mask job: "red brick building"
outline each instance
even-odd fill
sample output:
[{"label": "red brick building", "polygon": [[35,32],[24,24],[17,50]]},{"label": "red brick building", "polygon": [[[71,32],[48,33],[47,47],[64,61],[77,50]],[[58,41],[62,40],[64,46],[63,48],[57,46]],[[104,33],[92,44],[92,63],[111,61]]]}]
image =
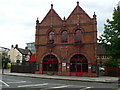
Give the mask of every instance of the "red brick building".
[{"label": "red brick building", "polygon": [[77,2],[77,6],[75,8],[72,12],[66,20],[66,18],[62,19],[61,18],[56,12],[53,8],[53,5],[51,5],[51,8],[45,17],[40,23],[38,19],[37,18],[36,25],[36,42],[35,40],[36,48],[36,73],[39,74],[44,74],[50,72],[51,72],[58,75],[62,75],[81,76],[97,76],[97,70],[96,66],[97,60],[97,35],[97,27],[96,16],[94,12],[93,18],[90,18],[86,12],[79,6],[79,2]]}]

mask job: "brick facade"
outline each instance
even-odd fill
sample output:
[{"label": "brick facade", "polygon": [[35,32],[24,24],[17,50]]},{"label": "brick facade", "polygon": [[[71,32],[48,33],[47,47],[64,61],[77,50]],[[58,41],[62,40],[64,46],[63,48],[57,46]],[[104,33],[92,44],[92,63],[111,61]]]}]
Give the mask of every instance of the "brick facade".
[{"label": "brick facade", "polygon": [[[59,75],[67,75],[65,76],[72,75],[76,75],[76,72],[71,72],[70,69],[70,65],[71,65],[70,61],[72,57],[76,55],[85,57],[87,60],[88,65],[87,67],[88,71],[86,72],[81,72],[83,73],[79,76],[97,76],[97,70],[94,72],[92,72],[92,66],[95,66],[96,69],[97,57],[97,46],[96,48],[97,40],[97,27],[96,16],[94,12],[93,18],[90,18],[86,12],[79,6],[79,2],[77,2],[77,6],[75,8],[66,20],[64,17],[63,21],[53,8],[53,5],[51,5],[51,8],[45,17],[40,23],[38,19],[37,18],[36,25],[36,37],[35,41],[36,47],[36,65],[37,63],[39,67],[38,71],[35,72],[38,74],[43,74],[48,72],[44,72],[43,68],[43,62],[44,58],[48,55],[52,55],[56,57],[58,61],[58,71],[52,73]],[[76,40],[75,32],[78,28],[79,29],[82,31],[82,38],[81,42],[77,43],[75,42]],[[68,42],[62,43],[61,41],[62,37],[62,33],[65,29],[66,30],[68,34]],[[50,32],[52,31],[55,33],[54,38],[54,43],[51,44],[50,45],[48,35],[49,37],[49,32]]]}]

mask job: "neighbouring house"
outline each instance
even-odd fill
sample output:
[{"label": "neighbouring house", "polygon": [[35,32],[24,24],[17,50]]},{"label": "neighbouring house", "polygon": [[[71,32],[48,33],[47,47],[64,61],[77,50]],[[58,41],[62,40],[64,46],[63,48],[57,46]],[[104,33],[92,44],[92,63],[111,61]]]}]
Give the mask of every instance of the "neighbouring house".
[{"label": "neighbouring house", "polygon": [[103,46],[98,44],[97,47],[97,62],[100,67],[102,67],[104,63],[108,58],[109,60],[109,57],[106,52],[106,50]]},{"label": "neighbouring house", "polygon": [[10,51],[8,53],[9,56],[12,64],[22,63],[24,61],[29,61],[30,57],[32,54],[30,50],[26,47],[25,49],[19,48],[17,44],[16,44],[15,48],[12,44]]},{"label": "neighbouring house", "polygon": [[57,75],[70,76],[86,76],[95,77],[98,75],[97,64],[97,25],[96,14],[94,13],[92,18],[80,7],[79,2],[77,2],[77,6],[75,8],[66,20],[65,16],[62,20],[61,18],[53,8],[53,4],[51,4],[51,8],[47,14],[41,22],[40,23],[37,17],[36,24],[36,32],[35,37],[36,37],[35,41],[36,51],[36,74],[43,74],[52,73]]}]

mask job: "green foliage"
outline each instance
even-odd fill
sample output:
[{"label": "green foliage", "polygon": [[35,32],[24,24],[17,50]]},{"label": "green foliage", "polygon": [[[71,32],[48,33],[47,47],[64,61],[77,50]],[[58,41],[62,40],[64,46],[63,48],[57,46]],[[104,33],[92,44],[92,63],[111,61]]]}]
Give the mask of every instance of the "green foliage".
[{"label": "green foliage", "polygon": [[104,64],[105,67],[111,67],[115,68],[119,67],[119,62],[118,64],[117,60],[113,59],[108,59]]},{"label": "green foliage", "polygon": [[113,15],[113,19],[111,20],[108,19],[107,22],[108,23],[104,25],[104,29],[105,29],[103,34],[100,36],[99,41],[106,49],[107,50],[107,54],[110,56],[112,56],[112,58],[117,60],[118,59],[120,58],[120,8],[118,5],[118,7],[114,9]]},{"label": "green foliage", "polygon": [[2,67],[6,69],[7,68],[7,64],[10,63],[10,59],[8,58],[7,53],[2,53],[2,63],[4,66]]},{"label": "green foliage", "polygon": [[11,68],[11,64],[9,62],[6,67],[6,69],[10,69]]}]

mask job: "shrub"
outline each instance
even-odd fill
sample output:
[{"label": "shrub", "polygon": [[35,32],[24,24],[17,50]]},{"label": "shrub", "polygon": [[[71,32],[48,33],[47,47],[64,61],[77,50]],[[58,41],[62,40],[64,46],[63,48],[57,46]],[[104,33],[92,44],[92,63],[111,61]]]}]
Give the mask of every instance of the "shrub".
[{"label": "shrub", "polygon": [[116,61],[118,60],[112,59],[108,59],[104,64],[104,66],[109,67],[117,68],[119,65],[120,64]]},{"label": "shrub", "polygon": [[6,69],[10,69],[11,68],[11,64],[9,62],[6,67]]}]

